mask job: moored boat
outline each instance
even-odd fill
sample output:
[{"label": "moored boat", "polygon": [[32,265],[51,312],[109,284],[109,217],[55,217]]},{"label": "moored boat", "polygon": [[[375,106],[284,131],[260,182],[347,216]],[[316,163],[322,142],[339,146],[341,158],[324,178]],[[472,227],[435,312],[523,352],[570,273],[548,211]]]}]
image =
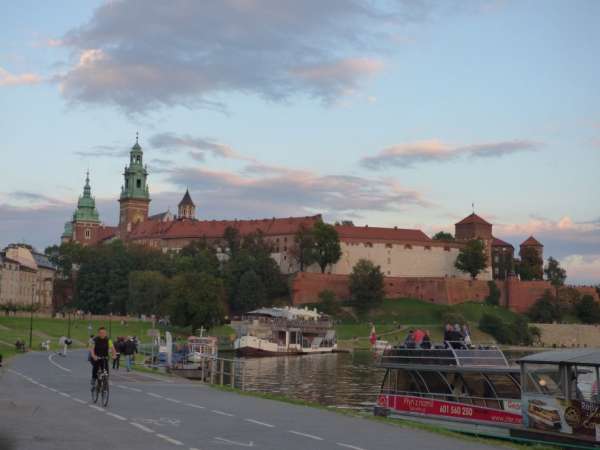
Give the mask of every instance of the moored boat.
[{"label": "moored boat", "polygon": [[232,321],[231,325],[236,331],[237,337],[234,343],[234,348],[238,354],[249,356],[268,356],[290,354],[328,353],[337,350],[337,345],[335,331],[329,317],[314,310],[289,307],[281,308],[262,308],[247,313],[239,320]]}]

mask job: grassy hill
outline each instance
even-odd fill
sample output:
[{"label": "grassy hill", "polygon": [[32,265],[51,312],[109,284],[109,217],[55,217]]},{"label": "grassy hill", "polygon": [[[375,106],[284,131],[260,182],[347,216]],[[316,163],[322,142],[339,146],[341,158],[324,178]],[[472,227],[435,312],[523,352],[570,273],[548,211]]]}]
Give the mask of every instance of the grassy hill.
[{"label": "grassy hill", "polygon": [[492,306],[480,303],[470,302],[452,306],[439,305],[424,301],[406,298],[388,299],[379,307],[369,312],[366,316],[359,319],[352,315],[349,309],[345,308],[335,317],[339,323],[336,327],[338,339],[342,341],[342,346],[360,347],[368,347],[368,339],[371,329],[369,323],[375,324],[377,335],[386,340],[393,342],[403,341],[410,328],[423,328],[429,330],[434,341],[440,341],[443,335],[444,319],[445,314],[461,314],[469,324],[474,342],[494,342],[493,338],[478,329],[479,320],[483,314],[491,314],[500,317],[504,323],[511,323],[518,315],[504,308]]}]

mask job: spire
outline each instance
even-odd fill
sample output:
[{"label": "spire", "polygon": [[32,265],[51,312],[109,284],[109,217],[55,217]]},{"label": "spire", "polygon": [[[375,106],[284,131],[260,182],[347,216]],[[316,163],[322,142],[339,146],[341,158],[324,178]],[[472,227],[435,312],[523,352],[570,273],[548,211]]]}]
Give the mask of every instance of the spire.
[{"label": "spire", "polygon": [[141,150],[141,146],[139,144],[139,133],[140,132],[136,131],[136,141],[132,148],[132,150]]},{"label": "spire", "polygon": [[84,197],[88,198],[91,197],[91,190],[89,174],[89,168],[86,172],[86,175],[84,189]]}]

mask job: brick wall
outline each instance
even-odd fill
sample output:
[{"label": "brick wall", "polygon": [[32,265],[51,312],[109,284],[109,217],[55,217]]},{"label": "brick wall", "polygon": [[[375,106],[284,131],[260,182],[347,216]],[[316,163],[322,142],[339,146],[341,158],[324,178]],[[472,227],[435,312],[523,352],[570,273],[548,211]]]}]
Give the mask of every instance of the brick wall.
[{"label": "brick wall", "polygon": [[[409,297],[440,304],[452,305],[469,301],[483,302],[489,293],[488,281],[482,280],[467,280],[455,278],[417,277],[385,277],[385,294],[387,298]],[[349,298],[348,275],[338,275],[302,272],[295,275],[292,279],[291,284],[292,300],[294,305],[317,302],[319,293],[326,289],[333,291],[338,299]],[[555,290],[548,281],[528,281],[524,282],[514,278],[506,281],[495,281],[501,293],[500,304],[507,307],[516,312],[525,312],[548,289]],[[600,300],[594,288],[590,287],[576,287],[583,295],[588,294],[593,296],[596,301]]]}]

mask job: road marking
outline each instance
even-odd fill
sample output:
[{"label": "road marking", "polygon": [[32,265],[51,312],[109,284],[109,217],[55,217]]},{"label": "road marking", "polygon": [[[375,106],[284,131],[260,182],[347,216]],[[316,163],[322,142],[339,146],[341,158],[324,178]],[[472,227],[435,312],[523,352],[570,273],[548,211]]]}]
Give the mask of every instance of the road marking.
[{"label": "road marking", "polygon": [[182,442],[174,439],[162,434],[156,434],[156,436],[161,438],[170,443],[175,445],[182,446],[183,444]]},{"label": "road marking", "polygon": [[164,398],[164,397],[158,394],[150,392],[150,393],[147,394],[149,395],[156,398],[160,398],[160,399]]},{"label": "road marking", "polygon": [[301,436],[316,440],[322,441],[324,439],[318,436],[313,435],[296,431],[292,430],[290,430],[289,433],[290,433]]},{"label": "road marking", "polygon": [[125,421],[128,420],[124,417],[114,413],[110,412],[106,412],[106,414],[119,420]]},{"label": "road marking", "polygon": [[233,414],[228,413],[218,410],[212,410],[210,411],[216,414],[224,416],[232,417],[235,415]]},{"label": "road marking", "polygon": [[91,408],[95,409],[99,411],[104,412],[104,409],[95,405],[87,405]]},{"label": "road marking", "polygon": [[189,403],[185,403],[185,405],[193,408],[200,409],[207,409],[203,406]]},{"label": "road marking", "polygon": [[57,391],[58,393],[58,390],[54,388],[51,387],[47,388],[51,391],[56,393]]},{"label": "road marking", "polygon": [[59,392],[60,395],[66,397],[70,398],[72,396],[68,394],[63,392]]},{"label": "road marking", "polygon": [[169,397],[165,397],[165,400],[175,403],[180,403],[178,404],[183,403],[179,400],[177,400]]},{"label": "road marking", "polygon": [[49,362],[58,368],[64,371],[68,372],[72,372],[71,369],[69,369],[57,363],[52,360],[53,354],[52,354],[48,356],[48,358]]},{"label": "road marking", "polygon": [[78,398],[73,397],[72,399],[77,402],[81,404],[86,404],[86,402]]},{"label": "road marking", "polygon": [[39,386],[43,388],[48,389],[48,386],[44,384],[40,383],[39,382]]},{"label": "road marking", "polygon": [[366,450],[360,447],[351,445],[338,442],[336,444],[339,446],[347,448],[354,450]]},{"label": "road marking", "polygon": [[252,419],[243,419],[246,421],[254,424],[271,428],[274,428],[275,426],[271,424],[262,422]]},{"label": "road marking", "polygon": [[131,425],[146,432],[150,433],[154,433],[154,430],[151,429],[145,426],[135,422],[129,422]]},{"label": "road marking", "polygon": [[213,438],[217,441],[220,441],[227,444],[239,446],[244,447],[252,447],[254,446],[253,441],[248,442],[250,443],[245,443],[231,440],[219,437],[217,437]]},{"label": "road marking", "polygon": [[129,387],[126,389],[128,389],[135,392],[141,393],[142,391],[141,389]]}]

